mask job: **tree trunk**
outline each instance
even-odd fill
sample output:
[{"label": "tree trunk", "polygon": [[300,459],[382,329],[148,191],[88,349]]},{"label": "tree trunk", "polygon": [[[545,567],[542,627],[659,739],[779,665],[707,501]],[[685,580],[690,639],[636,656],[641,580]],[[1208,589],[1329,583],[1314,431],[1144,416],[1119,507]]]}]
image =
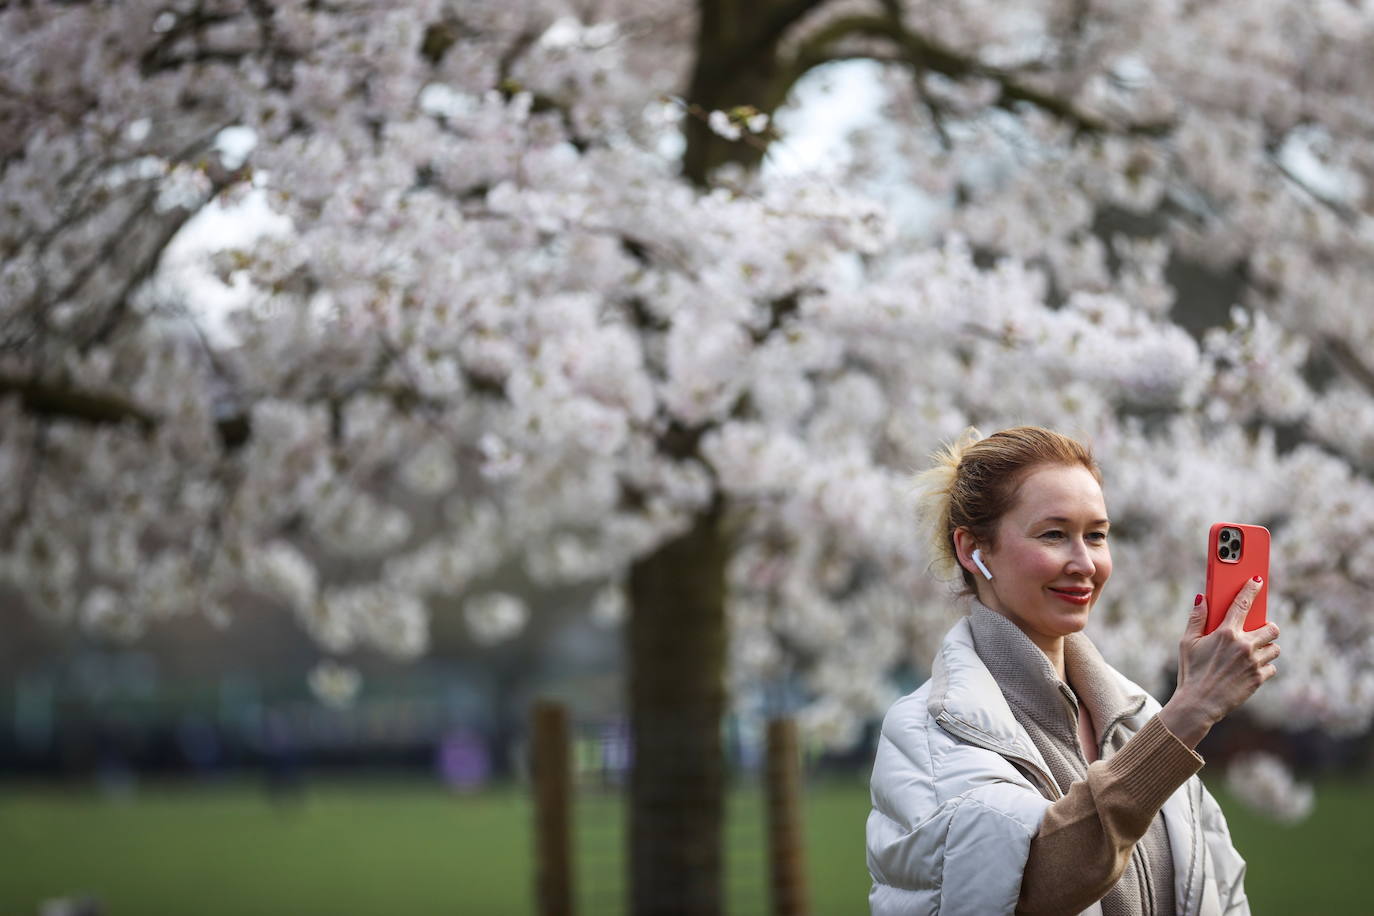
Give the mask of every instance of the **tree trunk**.
[{"label": "tree trunk", "polygon": [[[724,769],[721,722],[725,709],[725,570],[729,542],[722,525],[722,507],[719,501],[695,519],[691,529],[632,566],[629,577],[628,684],[632,748],[629,809],[630,911],[637,916],[716,916],[724,910],[722,854],[724,803]],[[696,62],[686,99],[701,113],[747,104],[770,115],[785,97],[794,76],[782,76],[776,47],[786,28],[823,0],[699,0],[700,24],[696,44]],[[700,115],[687,118],[683,175],[703,187],[711,170],[729,160],[756,167],[762,155],[760,144],[727,141],[711,132]]]},{"label": "tree trunk", "polygon": [[725,703],[725,657],[724,574],[727,551],[718,506],[698,516],[690,530],[632,566],[628,582],[632,608],[627,627],[632,763],[630,782],[629,860],[631,912],[637,916],[715,916],[723,911],[722,846],[724,773],[721,724]]},{"label": "tree trunk", "polygon": [[748,70],[722,66],[722,61],[732,56],[733,43],[719,35],[703,32],[698,39],[698,61],[686,97],[698,110],[699,114],[685,119],[686,148],[683,155],[684,175],[697,186],[705,186],[711,172],[725,162],[737,162],[751,170],[760,164],[764,153],[763,139],[731,141],[714,133],[705,121],[704,114],[714,110],[728,111],[737,106],[750,106],[770,116],[785,99],[787,87],[778,92],[775,52],[771,47],[752,61]]},{"label": "tree trunk", "polygon": [[698,186],[705,186],[712,170],[727,162],[735,162],[752,169],[761,163],[768,137],[732,141],[715,134],[705,122],[705,115],[714,109],[727,111],[737,106],[750,106],[771,116],[784,101],[794,82],[805,70],[779,52],[780,43],[788,29],[825,0],[698,0],[699,17],[695,64],[685,98],[697,111],[684,122],[686,146],[683,156],[683,176]]}]

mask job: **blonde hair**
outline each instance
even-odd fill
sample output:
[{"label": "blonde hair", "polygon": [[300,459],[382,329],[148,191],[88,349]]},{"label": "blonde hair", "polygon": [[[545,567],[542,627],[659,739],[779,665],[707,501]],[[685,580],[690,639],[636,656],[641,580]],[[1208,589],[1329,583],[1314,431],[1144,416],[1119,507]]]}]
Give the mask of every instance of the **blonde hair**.
[{"label": "blonde hair", "polygon": [[962,577],[966,592],[974,592],[974,576],[957,562],[953,536],[957,528],[967,528],[978,543],[994,547],[997,523],[1015,504],[1021,482],[1033,469],[1043,466],[1084,466],[1101,485],[1101,471],[1087,446],[1070,437],[1042,427],[1018,426],[984,437],[973,427],[932,455],[933,466],[916,476],[917,514],[925,535],[932,569],[938,577],[952,581]]}]

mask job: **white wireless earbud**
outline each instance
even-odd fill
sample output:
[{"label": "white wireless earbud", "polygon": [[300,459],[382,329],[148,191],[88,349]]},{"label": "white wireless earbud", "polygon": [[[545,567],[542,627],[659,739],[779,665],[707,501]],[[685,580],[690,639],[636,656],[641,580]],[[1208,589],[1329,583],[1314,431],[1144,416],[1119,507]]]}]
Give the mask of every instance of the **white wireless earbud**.
[{"label": "white wireless earbud", "polygon": [[972,553],[971,557],[974,563],[980,570],[987,580],[993,580],[993,575],[983,561],[980,549],[975,549]]}]

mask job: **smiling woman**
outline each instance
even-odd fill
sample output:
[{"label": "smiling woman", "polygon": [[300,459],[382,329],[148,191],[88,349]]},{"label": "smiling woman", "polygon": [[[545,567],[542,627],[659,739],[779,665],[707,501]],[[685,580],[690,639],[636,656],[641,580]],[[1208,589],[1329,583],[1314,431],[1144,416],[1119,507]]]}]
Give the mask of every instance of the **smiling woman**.
[{"label": "smiling woman", "polygon": [[930,681],[892,706],[884,722],[874,767],[867,835],[873,913],[976,913],[1227,914],[1248,912],[1243,862],[1233,847],[1220,809],[1195,775],[1204,763],[1194,750],[1201,737],[1275,673],[1277,625],[1243,632],[1245,612],[1264,584],[1254,580],[1238,596],[1221,628],[1203,637],[1206,606],[1200,594],[1180,643],[1178,689],[1164,708],[1105,661],[1083,631],[1112,573],[1108,515],[1100,470],[1085,445],[1039,427],[1016,427],[981,440],[972,429],[917,480],[936,570],[961,581],[972,611],[947,634],[934,662]]}]

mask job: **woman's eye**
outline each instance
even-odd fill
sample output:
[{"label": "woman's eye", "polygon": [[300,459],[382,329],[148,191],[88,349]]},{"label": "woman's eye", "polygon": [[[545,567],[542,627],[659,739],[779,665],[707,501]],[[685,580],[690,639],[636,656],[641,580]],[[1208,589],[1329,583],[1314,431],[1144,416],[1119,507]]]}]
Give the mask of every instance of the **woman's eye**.
[{"label": "woman's eye", "polygon": [[[1098,531],[1096,532],[1090,532],[1084,535],[1085,539],[1093,543],[1104,543],[1107,539],[1107,532]],[[1038,538],[1042,539],[1057,540],[1065,538],[1066,534],[1062,531],[1058,530],[1053,530],[1042,533]]]}]

